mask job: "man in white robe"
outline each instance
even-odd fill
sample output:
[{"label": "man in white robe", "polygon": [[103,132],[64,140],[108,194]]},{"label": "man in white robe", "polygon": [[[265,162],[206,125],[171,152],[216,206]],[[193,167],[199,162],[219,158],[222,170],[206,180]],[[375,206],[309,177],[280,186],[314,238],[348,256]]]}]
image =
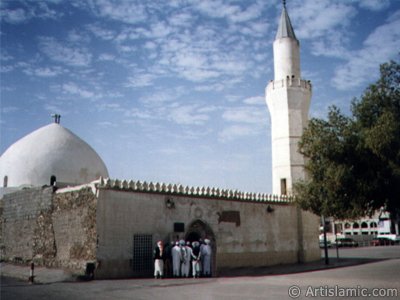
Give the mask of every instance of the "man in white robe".
[{"label": "man in white robe", "polygon": [[180,252],[179,242],[177,241],[171,251],[173,267],[173,277],[179,277],[180,275],[181,256],[181,250]]},{"label": "man in white robe", "polygon": [[201,249],[201,253],[203,264],[203,276],[207,277],[211,277],[211,264],[212,250],[210,244],[210,240],[208,239],[206,239],[204,240],[205,244]]},{"label": "man in white robe", "polygon": [[181,276],[184,277],[188,277],[187,266],[190,260],[186,246],[184,240],[180,240],[179,245],[180,243],[181,261]]},{"label": "man in white robe", "polygon": [[185,262],[182,266],[182,277],[189,277],[190,273],[191,262],[192,256],[192,249],[190,246],[190,242],[187,242],[185,247],[186,251],[186,258]]}]

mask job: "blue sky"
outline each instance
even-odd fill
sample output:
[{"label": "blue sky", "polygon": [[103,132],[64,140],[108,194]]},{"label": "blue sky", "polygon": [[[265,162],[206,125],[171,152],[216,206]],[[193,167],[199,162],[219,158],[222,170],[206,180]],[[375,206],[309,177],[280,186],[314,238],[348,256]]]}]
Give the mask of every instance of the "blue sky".
[{"label": "blue sky", "polygon": [[[147,1],[98,0],[88,1],[12,1],[2,0],[0,4],[1,14],[1,87],[0,152],[4,152],[11,144],[32,131],[51,122],[50,114],[61,113],[61,123],[89,143],[105,161],[112,178],[141,180],[236,189],[251,192],[271,192],[270,116],[264,99],[266,83],[273,78],[272,44],[281,10],[281,1],[233,0],[199,1],[195,0]],[[380,64],[391,59],[398,60],[400,47],[400,0],[287,0],[287,8],[297,37],[301,43],[302,77],[313,82],[313,92],[310,117],[325,117],[329,106],[335,104],[347,113],[352,97],[359,97],[366,86],[378,78]]]}]

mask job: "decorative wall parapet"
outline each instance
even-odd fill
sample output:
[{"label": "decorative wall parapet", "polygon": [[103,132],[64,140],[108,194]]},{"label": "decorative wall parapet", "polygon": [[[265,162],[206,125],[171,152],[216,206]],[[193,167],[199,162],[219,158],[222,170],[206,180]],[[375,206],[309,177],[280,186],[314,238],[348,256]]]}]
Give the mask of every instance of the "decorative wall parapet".
[{"label": "decorative wall parapet", "polygon": [[108,178],[100,178],[96,183],[97,187],[101,189],[108,189],[130,191],[149,193],[154,193],[170,195],[176,195],[196,197],[232,200],[236,200],[252,202],[278,203],[287,204],[293,203],[293,197],[285,195],[277,195],[262,193],[250,193],[237,190],[214,188],[216,187],[202,187],[184,186],[180,184],[170,184],[141,181],[112,179]]},{"label": "decorative wall parapet", "polygon": [[287,79],[277,80],[272,80],[268,83],[267,88],[268,89],[277,89],[287,87],[300,87],[311,91],[312,87],[310,80],[304,80],[300,78],[290,77],[285,78]]}]

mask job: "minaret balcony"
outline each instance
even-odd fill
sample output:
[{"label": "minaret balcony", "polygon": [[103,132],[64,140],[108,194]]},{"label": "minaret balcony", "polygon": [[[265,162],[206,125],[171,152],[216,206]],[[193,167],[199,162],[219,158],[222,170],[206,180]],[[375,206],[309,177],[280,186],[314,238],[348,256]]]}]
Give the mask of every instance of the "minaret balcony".
[{"label": "minaret balcony", "polygon": [[302,78],[290,77],[289,76],[285,79],[277,80],[272,80],[268,83],[267,88],[267,90],[271,90],[283,88],[294,87],[298,87],[312,91],[312,86],[310,81],[301,79]]}]

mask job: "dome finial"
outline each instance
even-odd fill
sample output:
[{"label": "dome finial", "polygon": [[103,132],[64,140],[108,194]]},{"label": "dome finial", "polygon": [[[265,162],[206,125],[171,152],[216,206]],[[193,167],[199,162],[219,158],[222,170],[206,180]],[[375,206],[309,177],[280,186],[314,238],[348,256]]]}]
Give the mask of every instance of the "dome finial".
[{"label": "dome finial", "polygon": [[283,6],[285,9],[286,5],[286,0],[282,0]]},{"label": "dome finial", "polygon": [[57,114],[53,114],[52,117],[52,119],[53,117],[56,124],[60,124],[60,121],[61,115]]}]

